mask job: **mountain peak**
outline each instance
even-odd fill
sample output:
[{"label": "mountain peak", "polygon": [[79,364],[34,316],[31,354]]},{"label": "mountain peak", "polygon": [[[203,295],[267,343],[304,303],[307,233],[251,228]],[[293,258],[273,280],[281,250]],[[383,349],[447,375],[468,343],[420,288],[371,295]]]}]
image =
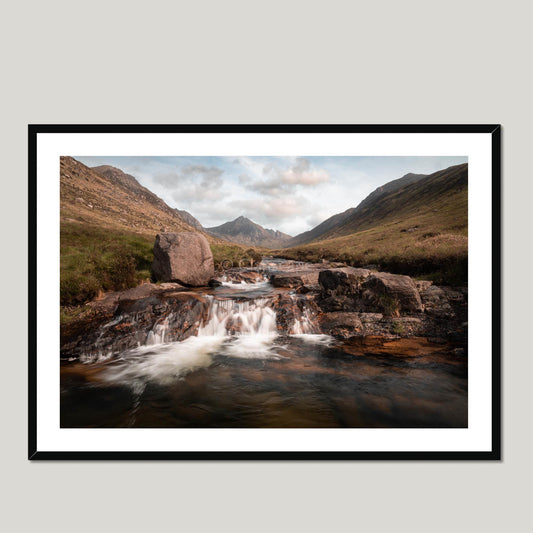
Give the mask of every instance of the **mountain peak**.
[{"label": "mountain peak", "polygon": [[242,215],[233,220],[216,227],[206,228],[209,233],[215,236],[225,239],[229,241],[251,246],[263,246],[269,248],[277,248],[283,246],[291,237],[279,231],[264,228],[246,217]]}]

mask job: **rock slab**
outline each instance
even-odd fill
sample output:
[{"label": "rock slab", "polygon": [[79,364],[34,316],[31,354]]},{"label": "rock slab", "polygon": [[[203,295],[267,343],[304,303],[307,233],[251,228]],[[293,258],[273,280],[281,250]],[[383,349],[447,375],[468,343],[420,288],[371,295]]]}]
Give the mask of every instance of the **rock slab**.
[{"label": "rock slab", "polygon": [[176,282],[189,286],[207,286],[210,280],[214,275],[214,265],[213,256],[207,239],[202,235],[198,233],[180,232],[182,233],[162,233],[157,235],[154,247],[154,259],[152,267],[153,276],[157,281]]},{"label": "rock slab", "polygon": [[392,274],[383,272],[379,272],[370,276],[362,286],[363,294],[363,298],[368,299],[379,309],[386,312],[390,302],[397,307],[398,312],[404,313],[421,312],[424,310],[422,302],[416,284],[409,276]]}]

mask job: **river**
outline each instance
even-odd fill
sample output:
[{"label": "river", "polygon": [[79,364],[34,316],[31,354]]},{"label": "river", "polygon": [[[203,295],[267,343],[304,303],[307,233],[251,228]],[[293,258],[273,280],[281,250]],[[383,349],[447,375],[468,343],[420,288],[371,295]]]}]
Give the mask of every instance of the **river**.
[{"label": "river", "polygon": [[[458,355],[452,344],[434,343],[422,338],[390,340],[384,343],[374,339],[337,340],[322,334],[312,308],[301,302],[296,307],[300,310],[284,335],[276,327],[276,310],[270,302],[282,290],[295,300],[302,297],[287,289],[274,289],[266,276],[255,283],[236,282],[222,278],[222,286],[200,292],[209,302],[208,318],[201,324],[196,335],[179,342],[167,342],[165,322],[154,327],[145,345],[103,357],[61,362],[61,427],[397,427],[467,427],[467,362],[464,355]],[[277,268],[276,262],[270,262],[264,269]]]}]

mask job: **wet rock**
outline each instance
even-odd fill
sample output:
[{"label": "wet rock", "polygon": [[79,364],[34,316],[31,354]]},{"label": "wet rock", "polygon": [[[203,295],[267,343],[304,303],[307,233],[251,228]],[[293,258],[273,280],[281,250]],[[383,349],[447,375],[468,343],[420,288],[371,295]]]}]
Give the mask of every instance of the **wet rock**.
[{"label": "wet rock", "polygon": [[446,343],[441,345],[436,345],[429,339],[419,337],[403,338],[394,337],[390,338],[382,336],[353,337],[344,346],[345,351],[354,355],[384,356],[393,357],[397,356],[402,358],[432,355],[440,355],[445,357],[450,353],[451,349],[450,343]]},{"label": "wet rock", "polygon": [[320,314],[320,310],[314,300],[313,296],[280,294],[274,302],[273,307],[276,312],[276,326],[280,334],[299,333],[320,333],[320,328],[317,322],[316,317]]},{"label": "wet rock", "polygon": [[383,333],[383,327],[382,322],[383,318],[383,314],[379,313],[359,313],[359,318],[363,326],[363,330],[366,335],[377,335]]},{"label": "wet rock", "polygon": [[94,300],[88,303],[87,306],[92,310],[92,314],[95,315],[111,316],[115,311],[117,307],[119,298],[122,293],[120,292],[110,292],[101,295]]},{"label": "wet rock", "polygon": [[149,297],[167,290],[174,290],[185,289],[182,285],[175,283],[164,283],[159,285],[150,283],[145,283],[133,288],[119,293],[118,301],[132,300],[138,300]]},{"label": "wet rock", "polygon": [[352,312],[331,312],[323,315],[321,318],[320,324],[323,332],[336,337],[337,338],[346,339],[363,334],[364,329],[358,313]]},{"label": "wet rock", "polygon": [[164,282],[166,283],[161,283],[157,286],[161,289],[166,291],[169,290],[175,290],[173,291],[180,290],[186,290],[186,288],[178,283]]},{"label": "wet rock", "polygon": [[354,295],[359,291],[361,284],[370,275],[370,271],[366,269],[349,267],[330,269],[321,271],[318,279],[319,283],[328,296],[341,295]]},{"label": "wet rock", "polygon": [[214,265],[213,256],[207,239],[199,233],[181,232],[183,233],[162,233],[157,235],[154,247],[154,259],[152,270],[155,279],[161,281],[174,281],[189,286],[206,286],[214,274]]},{"label": "wet rock", "polygon": [[300,294],[317,293],[320,291],[320,285],[316,284],[311,284],[307,285],[303,285],[299,287],[296,289],[296,293]]},{"label": "wet rock", "polygon": [[282,334],[288,334],[296,320],[300,314],[298,307],[298,300],[286,294],[281,294],[278,298],[275,304],[276,316],[276,323],[278,331]]},{"label": "wet rock", "polygon": [[399,275],[382,272],[372,274],[362,285],[362,295],[368,306],[373,305],[375,310],[378,310],[390,316],[397,316],[401,313],[415,313],[422,312],[424,308],[417,288],[413,280],[409,276]]},{"label": "wet rock", "polygon": [[171,288],[163,289],[153,285],[138,291],[132,290],[114,296],[115,308],[112,315],[102,313],[61,329],[61,357],[93,357],[117,353],[147,343],[150,335],[158,335],[168,342],[182,340],[197,333],[199,326],[206,317],[209,305],[205,298],[193,292],[181,292]]},{"label": "wet rock", "polygon": [[455,316],[453,309],[449,302],[446,292],[442,288],[432,285],[421,291],[421,296],[425,311],[428,315],[440,318],[451,318]]},{"label": "wet rock", "polygon": [[210,287],[217,287],[222,285],[222,282],[218,280],[213,278],[214,279],[209,280],[208,285]]},{"label": "wet rock", "polygon": [[234,271],[226,271],[224,275],[226,280],[236,282],[256,283],[264,280],[263,273],[253,270],[236,270]]},{"label": "wet rock", "polygon": [[352,297],[343,295],[339,296],[329,296],[324,297],[324,293],[322,293],[320,297],[319,304],[323,311],[327,312],[344,311],[360,311],[360,306],[358,306],[356,300]]},{"label": "wet rock", "polygon": [[304,270],[298,271],[277,273],[272,275],[270,281],[274,287],[291,288],[299,287],[303,285],[310,285],[318,283],[320,270],[310,269],[308,270]]}]

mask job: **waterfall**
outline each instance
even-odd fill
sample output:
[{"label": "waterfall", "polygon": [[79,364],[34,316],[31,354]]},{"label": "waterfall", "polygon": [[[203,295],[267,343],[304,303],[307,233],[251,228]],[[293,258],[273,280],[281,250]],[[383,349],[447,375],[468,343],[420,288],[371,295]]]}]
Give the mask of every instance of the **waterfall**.
[{"label": "waterfall", "polygon": [[304,307],[299,316],[295,318],[294,322],[291,329],[290,333],[295,335],[318,334],[320,333],[320,328],[317,321],[316,317],[310,308],[304,304]]},{"label": "waterfall", "polygon": [[[165,385],[180,379],[189,372],[209,367],[217,356],[245,359],[279,360],[288,358],[295,343],[318,344],[327,346],[334,341],[331,337],[321,334],[316,314],[316,306],[313,301],[301,295],[272,292],[268,295],[250,298],[202,294],[208,304],[207,311],[199,321],[189,326],[194,333],[184,340],[173,341],[176,335],[175,326],[178,310],[157,319],[148,332],[144,342],[140,341],[137,347],[125,350],[101,375],[102,381],[110,383],[120,383],[136,386],[150,381]],[[247,286],[258,286],[268,282],[261,281]],[[122,317],[132,321],[136,322],[135,317]]]},{"label": "waterfall", "polygon": [[297,338],[298,342],[313,343],[333,342],[331,338],[321,333],[317,315],[317,307],[311,298],[301,295],[277,291],[262,277],[255,283],[239,283],[239,287],[255,288],[267,286],[267,293],[260,291],[256,294],[251,292],[235,294],[214,289],[211,294],[201,294],[202,313],[192,314],[192,320],[181,316],[179,306],[169,312],[166,316],[153,312],[138,315],[134,312],[122,314],[102,326],[96,342],[80,356],[82,362],[90,363],[109,359],[119,354],[130,359],[156,353],[160,359],[166,357],[172,359],[179,356],[184,363],[189,357],[182,354],[190,350],[191,364],[194,358],[192,351],[202,355],[204,364],[208,361],[207,355],[216,354],[245,358],[281,358],[290,337]]},{"label": "waterfall", "polygon": [[161,322],[156,322],[153,328],[148,334],[145,345],[156,345],[165,343],[169,326],[169,322],[173,317],[173,312]]},{"label": "waterfall", "polygon": [[198,336],[214,336],[218,337],[256,335],[273,336],[277,335],[276,322],[276,313],[272,308],[273,298],[261,298],[239,302],[231,299],[219,300],[210,297],[210,304],[208,318],[205,324],[201,325],[198,332]]}]

